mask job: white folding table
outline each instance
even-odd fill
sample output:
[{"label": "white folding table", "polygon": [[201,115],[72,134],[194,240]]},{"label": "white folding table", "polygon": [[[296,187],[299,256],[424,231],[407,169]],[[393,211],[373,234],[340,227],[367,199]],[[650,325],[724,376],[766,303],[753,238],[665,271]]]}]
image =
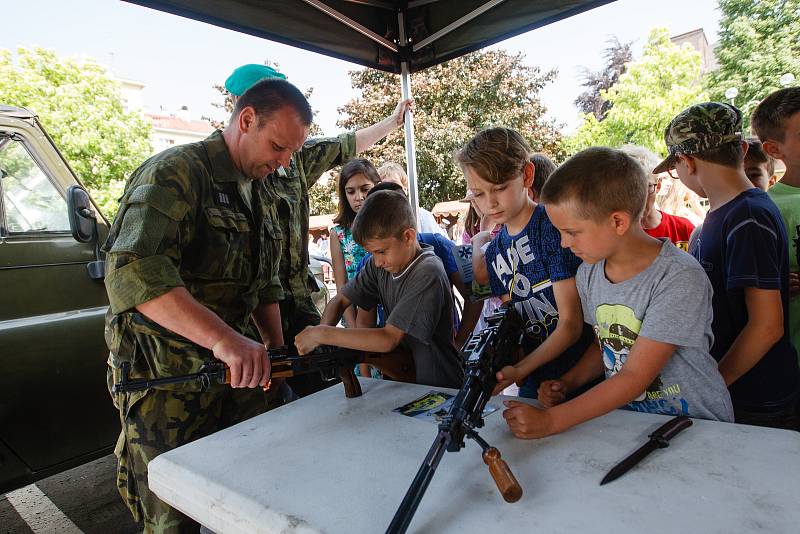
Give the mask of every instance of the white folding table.
[{"label": "white folding table", "polygon": [[[621,478],[602,487],[598,485],[607,470],[646,441],[649,434],[669,418],[618,410],[559,435],[539,440],[519,440],[512,436],[499,411],[488,416],[480,435],[499,450],[525,491],[519,503],[504,503],[481,457],[481,448],[470,439],[460,452],[445,454],[409,528],[409,533],[526,533],[531,532],[622,533],[722,533],[743,532],[800,533],[800,433],[699,420],[674,438],[668,448],[656,451]],[[217,533],[384,533],[437,433],[437,426],[391,411],[429,391],[431,387],[361,378],[363,397],[346,399],[341,386],[335,386],[159,456],[149,464],[149,486],[162,499]],[[490,401],[501,406],[501,397]]]}]

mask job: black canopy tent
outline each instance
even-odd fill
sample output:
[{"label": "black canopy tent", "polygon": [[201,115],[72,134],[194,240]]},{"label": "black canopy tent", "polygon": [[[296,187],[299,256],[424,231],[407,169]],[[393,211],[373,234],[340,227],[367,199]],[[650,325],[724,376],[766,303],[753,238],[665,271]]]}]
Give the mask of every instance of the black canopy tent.
[{"label": "black canopy tent", "polygon": [[[275,41],[381,70],[400,74],[403,98],[411,96],[410,74],[520,34],[613,1],[608,0],[280,0],[125,0],[132,3]],[[405,131],[410,200],[417,207],[416,165],[412,119],[406,116]]]}]

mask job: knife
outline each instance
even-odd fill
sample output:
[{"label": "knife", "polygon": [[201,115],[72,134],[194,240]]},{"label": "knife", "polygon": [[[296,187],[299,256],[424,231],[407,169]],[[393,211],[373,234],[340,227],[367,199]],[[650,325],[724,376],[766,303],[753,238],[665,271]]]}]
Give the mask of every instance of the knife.
[{"label": "knife", "polygon": [[670,420],[648,436],[649,441],[616,465],[607,473],[599,485],[603,485],[620,477],[656,449],[668,447],[671,439],[680,432],[693,424],[692,420],[686,416],[679,416]]}]

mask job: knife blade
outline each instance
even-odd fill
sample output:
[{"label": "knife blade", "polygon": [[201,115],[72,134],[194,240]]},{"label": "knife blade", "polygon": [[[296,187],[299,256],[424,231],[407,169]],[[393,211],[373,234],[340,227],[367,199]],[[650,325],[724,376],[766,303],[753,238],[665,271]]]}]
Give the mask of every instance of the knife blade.
[{"label": "knife blade", "polygon": [[686,416],[678,416],[668,421],[648,436],[649,441],[617,464],[609,471],[601,481],[599,485],[603,485],[620,477],[632,468],[653,451],[660,448],[665,448],[669,446],[669,441],[680,432],[693,424],[692,420]]}]

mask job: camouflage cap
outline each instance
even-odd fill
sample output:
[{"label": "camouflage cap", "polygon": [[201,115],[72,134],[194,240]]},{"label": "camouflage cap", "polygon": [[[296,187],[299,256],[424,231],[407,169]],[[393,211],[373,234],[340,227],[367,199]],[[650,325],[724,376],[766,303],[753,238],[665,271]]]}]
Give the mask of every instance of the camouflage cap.
[{"label": "camouflage cap", "polygon": [[246,91],[258,82],[265,79],[274,78],[286,79],[285,75],[272,68],[265,65],[257,64],[246,64],[235,69],[231,75],[225,80],[225,88],[231,94],[238,97],[243,95]]},{"label": "camouflage cap", "polygon": [[717,102],[706,102],[691,106],[675,116],[665,130],[664,137],[669,153],[668,157],[652,170],[653,174],[658,174],[673,168],[679,154],[692,154],[718,147],[723,144],[742,140],[742,115],[739,109],[731,105]]}]

